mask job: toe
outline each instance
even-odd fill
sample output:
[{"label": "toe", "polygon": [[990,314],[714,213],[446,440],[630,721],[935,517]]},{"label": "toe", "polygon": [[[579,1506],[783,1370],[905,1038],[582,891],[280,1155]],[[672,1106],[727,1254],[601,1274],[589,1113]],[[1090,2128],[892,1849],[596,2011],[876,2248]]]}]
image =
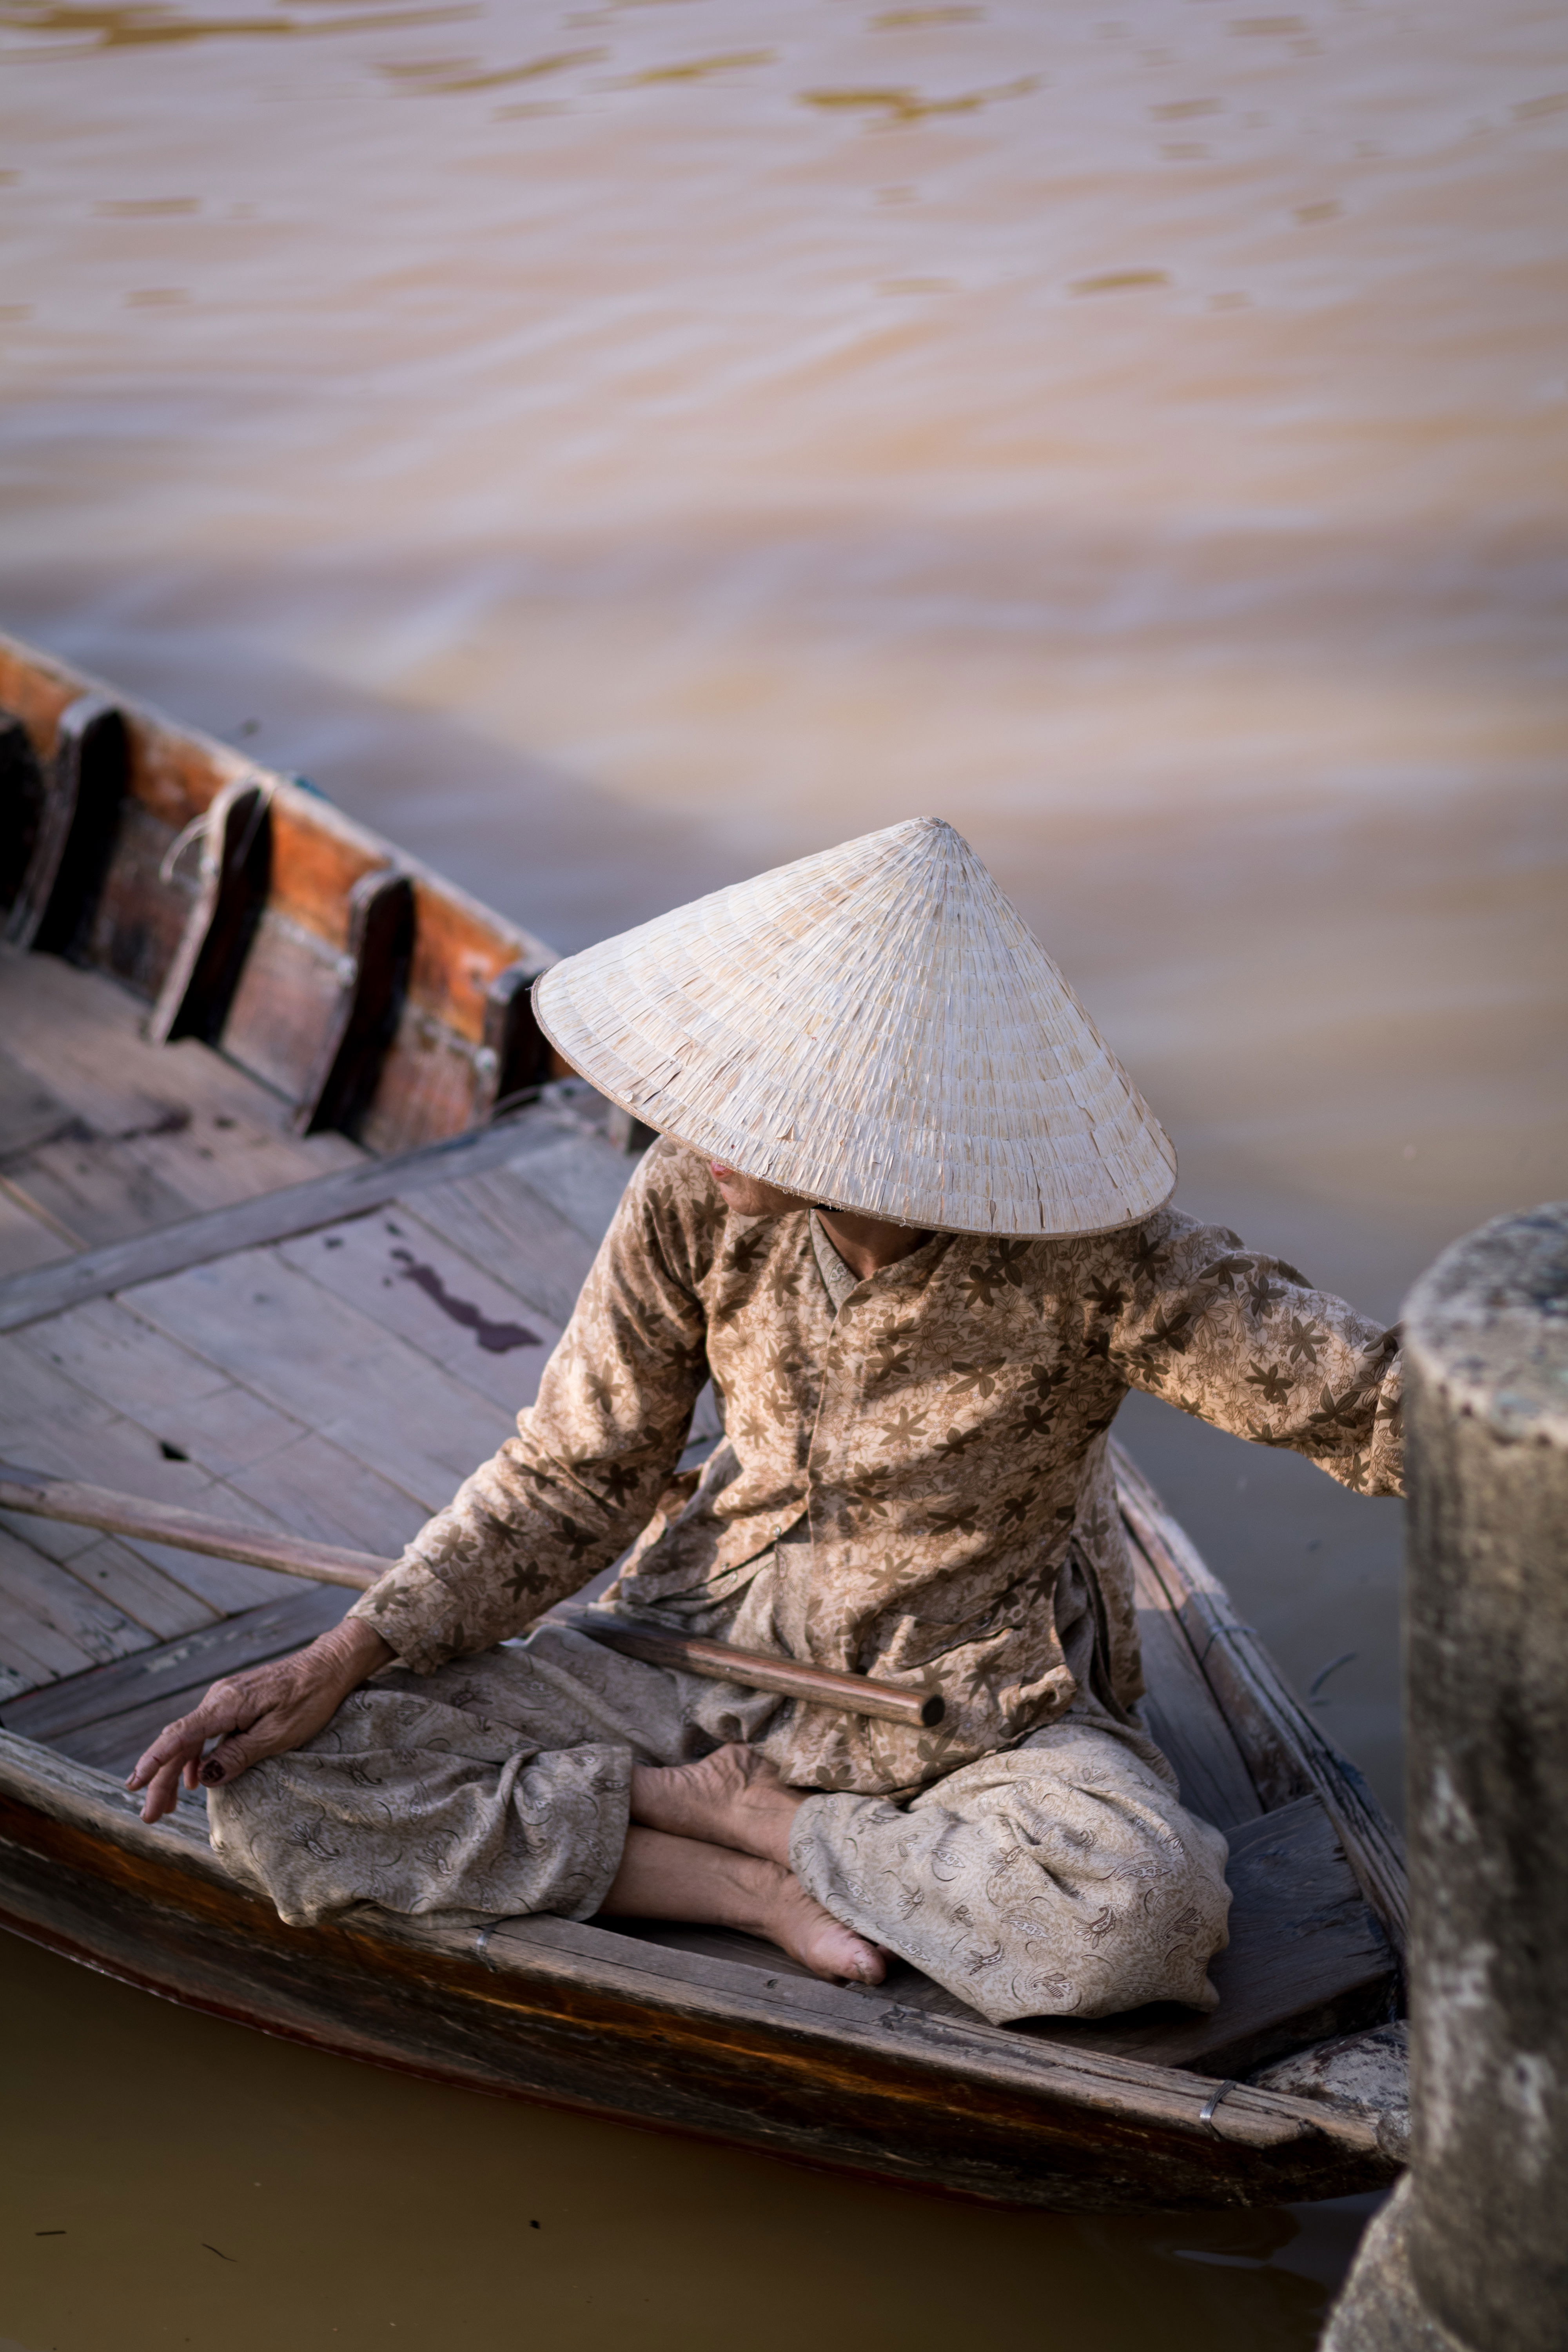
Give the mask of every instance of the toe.
[{"label": "toe", "polygon": [[878,1948],[837,1921],[825,1921],[814,1941],[814,1948],[809,1956],[810,1964],[821,1973],[853,1982],[870,1984],[880,1983],[885,1974],[885,1962]]}]

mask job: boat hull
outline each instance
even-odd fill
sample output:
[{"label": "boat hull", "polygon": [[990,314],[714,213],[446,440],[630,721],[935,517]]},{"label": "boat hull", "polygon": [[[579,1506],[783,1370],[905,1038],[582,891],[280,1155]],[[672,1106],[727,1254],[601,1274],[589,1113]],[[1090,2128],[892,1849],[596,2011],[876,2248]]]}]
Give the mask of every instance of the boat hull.
[{"label": "boat hull", "polygon": [[530,1920],[479,1931],[369,1916],[330,1927],[292,1927],[231,1878],[207,1850],[195,1821],[145,1831],[105,1777],[0,1734],[0,1925],[79,1961],[181,2004],[321,2049],[470,2089],[533,2099],[897,2183],[995,2202],[1072,2212],[1271,2205],[1384,2187],[1395,2175],[1370,2125],[1305,2101],[1238,2086],[1205,2121],[1214,2082],[1173,2070],[1055,2050],[1048,2042],[904,2011],[878,1994],[680,1957],[653,1953],[592,1927]]}]

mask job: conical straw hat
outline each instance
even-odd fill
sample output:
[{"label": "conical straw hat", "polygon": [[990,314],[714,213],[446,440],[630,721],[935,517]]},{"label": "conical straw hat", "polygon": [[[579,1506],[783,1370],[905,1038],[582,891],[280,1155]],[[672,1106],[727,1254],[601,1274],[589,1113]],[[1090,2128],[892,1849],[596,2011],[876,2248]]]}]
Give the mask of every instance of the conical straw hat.
[{"label": "conical straw hat", "polygon": [[545,1034],[595,1087],[636,1117],[737,1171],[821,1203],[921,1228],[1014,1236],[1060,1236],[1120,1228],[1141,1220],[1169,1196],[1176,1178],[1173,1149],[1063,978],[963,838],[944,821],[917,818],[716,892],[554,965],[536,984],[535,1005]]}]

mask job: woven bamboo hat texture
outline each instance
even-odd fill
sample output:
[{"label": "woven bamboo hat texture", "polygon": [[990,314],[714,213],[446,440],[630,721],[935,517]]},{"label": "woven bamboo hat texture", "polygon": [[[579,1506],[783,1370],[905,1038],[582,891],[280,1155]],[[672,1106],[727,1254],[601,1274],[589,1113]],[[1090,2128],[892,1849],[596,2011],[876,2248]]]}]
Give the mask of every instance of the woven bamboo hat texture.
[{"label": "woven bamboo hat texture", "polygon": [[1119,1228],[1141,1220],[1169,1196],[1176,1177],[1173,1147],[1057,968],[958,832],[942,820],[916,818],[719,891],[555,964],[535,985],[540,1026],[570,1063],[620,1107],[718,1161],[822,1204],[928,1229],[1014,1236],[1062,1236]]}]

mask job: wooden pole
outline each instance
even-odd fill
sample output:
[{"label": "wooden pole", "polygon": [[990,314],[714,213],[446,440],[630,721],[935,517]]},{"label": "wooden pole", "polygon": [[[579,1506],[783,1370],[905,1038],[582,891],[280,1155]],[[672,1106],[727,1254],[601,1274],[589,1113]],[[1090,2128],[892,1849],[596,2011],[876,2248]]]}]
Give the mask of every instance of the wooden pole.
[{"label": "wooden pole", "polygon": [[[53,1478],[0,1463],[0,1507],[255,1565],[312,1580],[364,1591],[396,1563],[389,1559],[225,1521],[202,1514],[73,1481]],[[653,1664],[884,1720],[925,1728],[942,1722],[945,1705],[940,1695],[731,1647],[608,1611],[563,1610],[557,1621],[608,1647]]]},{"label": "wooden pole", "polygon": [[1452,1247],[1417,1286],[1408,1304],[1410,1497],[1406,1692],[1411,1853],[1412,2171],[1369,2231],[1323,2342],[1323,2352],[1563,2352],[1568,2346],[1568,1202],[1496,1221]]}]

